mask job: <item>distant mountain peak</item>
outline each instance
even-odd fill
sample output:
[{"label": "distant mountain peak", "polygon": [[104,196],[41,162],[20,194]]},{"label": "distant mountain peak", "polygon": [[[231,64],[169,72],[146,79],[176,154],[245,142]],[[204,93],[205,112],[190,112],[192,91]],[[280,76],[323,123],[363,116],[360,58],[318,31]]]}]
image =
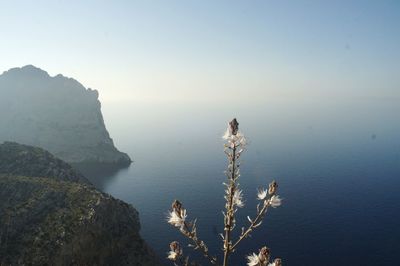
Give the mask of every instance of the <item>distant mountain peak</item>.
[{"label": "distant mountain peak", "polygon": [[47,72],[43,70],[38,67],[35,66],[31,64],[27,65],[26,65],[20,68],[21,70],[36,71],[40,71],[44,72],[48,73]]},{"label": "distant mountain peak", "polygon": [[9,70],[4,72],[3,75],[22,75],[26,76],[27,75],[31,76],[44,77],[50,77],[48,73],[45,71],[33,65],[25,65],[27,66],[12,68]]}]

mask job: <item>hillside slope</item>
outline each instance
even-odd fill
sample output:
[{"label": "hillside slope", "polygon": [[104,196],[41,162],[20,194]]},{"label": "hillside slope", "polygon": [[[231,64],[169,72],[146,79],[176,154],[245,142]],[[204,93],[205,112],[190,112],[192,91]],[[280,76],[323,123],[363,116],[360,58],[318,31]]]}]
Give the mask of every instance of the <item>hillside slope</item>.
[{"label": "hillside slope", "polygon": [[[74,172],[69,165],[59,161],[53,162],[54,158],[45,159],[49,154],[41,149],[13,143],[5,143],[0,146],[0,265],[159,265],[158,259],[139,234],[140,225],[138,212],[130,205],[97,190]],[[6,161],[7,156],[19,159]],[[7,168],[8,163],[13,164]],[[47,172],[50,176],[45,178]]]}]

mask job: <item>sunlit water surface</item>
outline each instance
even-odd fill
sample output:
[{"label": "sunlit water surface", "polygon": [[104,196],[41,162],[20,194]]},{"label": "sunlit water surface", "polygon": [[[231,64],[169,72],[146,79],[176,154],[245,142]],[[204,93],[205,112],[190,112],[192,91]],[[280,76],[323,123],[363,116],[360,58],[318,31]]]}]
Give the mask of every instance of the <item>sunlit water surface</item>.
[{"label": "sunlit water surface", "polygon": [[[232,265],[245,265],[244,256],[266,245],[272,249],[272,257],[281,257],[285,265],[398,265],[398,251],[400,242],[400,103],[395,100],[385,99],[378,100],[364,99],[343,101],[287,100],[271,101],[263,105],[248,105],[228,106],[195,104],[191,105],[149,104],[103,105],[103,110],[108,128],[119,149],[130,154],[134,162],[129,168],[116,171],[107,171],[103,169],[88,174],[93,183],[104,191],[131,204],[139,211],[142,226],[141,234],[161,257],[165,259],[171,240],[177,240],[186,243],[177,230],[166,223],[166,213],[174,199],[181,200],[188,211],[190,219],[198,218],[198,234],[208,245],[212,253],[221,254],[221,240],[219,236],[223,229],[221,211],[224,207],[223,186],[226,163],[221,136],[228,120],[235,116],[249,141],[246,152],[242,156],[242,173],[240,184],[246,198],[245,207],[238,212],[238,229],[248,224],[246,216],[255,214],[256,188],[266,186],[274,178],[279,184],[279,195],[284,198],[282,206],[269,211],[264,222],[251,238],[244,240],[232,259]],[[184,252],[191,252],[193,258],[199,258],[187,247]]]}]

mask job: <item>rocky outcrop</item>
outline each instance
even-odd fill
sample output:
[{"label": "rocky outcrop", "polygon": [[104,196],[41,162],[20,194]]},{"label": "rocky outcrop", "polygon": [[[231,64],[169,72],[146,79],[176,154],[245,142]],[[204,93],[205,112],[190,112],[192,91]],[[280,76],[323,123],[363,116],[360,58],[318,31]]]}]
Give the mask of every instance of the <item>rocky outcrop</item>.
[{"label": "rocky outcrop", "polygon": [[[56,159],[43,150],[14,143],[7,143],[0,146],[0,225],[0,265],[159,265],[159,261],[151,250],[142,239],[139,234],[140,226],[138,212],[130,205],[97,190],[80,176],[76,176],[70,166]],[[7,160],[7,155],[17,161]]]},{"label": "rocky outcrop", "polygon": [[77,80],[59,75],[52,77],[46,72],[30,65],[20,68],[15,68],[5,72],[0,77],[0,142],[11,141],[41,147],[67,162],[74,163],[90,162],[98,163],[129,164],[131,161],[128,155],[117,150],[105,127],[101,110],[101,105],[98,99],[98,91],[84,88]]},{"label": "rocky outcrop", "polygon": [[40,148],[20,144],[12,142],[6,142],[0,145],[0,173],[5,173],[15,175],[19,175],[33,177],[44,177],[67,181],[80,182],[90,184],[90,182],[81,174],[76,171],[68,164],[52,155],[48,152]]}]

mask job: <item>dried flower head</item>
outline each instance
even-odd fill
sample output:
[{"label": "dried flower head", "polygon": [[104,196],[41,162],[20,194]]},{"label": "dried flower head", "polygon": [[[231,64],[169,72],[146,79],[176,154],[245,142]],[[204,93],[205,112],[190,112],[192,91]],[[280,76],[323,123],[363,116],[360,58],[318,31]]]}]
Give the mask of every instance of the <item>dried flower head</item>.
[{"label": "dried flower head", "polygon": [[230,123],[229,121],[229,124],[232,135],[236,135],[238,132],[238,128],[239,124],[236,119],[235,117]]},{"label": "dried flower head", "polygon": [[258,255],[257,255],[254,253],[250,255],[247,256],[247,261],[248,259],[247,265],[250,266],[268,265],[268,264],[270,257],[270,250],[269,248],[264,246],[264,247],[261,248]]},{"label": "dried flower head", "polygon": [[243,207],[244,205],[242,190],[237,190],[234,192],[233,199],[233,203],[238,207]]},{"label": "dried flower head", "polygon": [[181,203],[177,200],[175,200],[172,205],[172,210],[168,212],[167,219],[168,223],[176,227],[178,227],[182,230],[185,225],[185,223],[187,216],[186,211],[183,207]]},{"label": "dried flower head", "polygon": [[239,147],[239,145],[244,148],[247,144],[247,141],[245,137],[242,133],[239,132],[236,136],[236,145],[238,145]]},{"label": "dried flower head", "polygon": [[223,137],[225,139],[227,139],[232,138],[232,137],[237,135],[239,127],[238,129],[239,124],[236,119],[235,117],[233,120],[228,123],[228,126],[226,131]]},{"label": "dried flower head", "polygon": [[173,201],[171,208],[173,209],[171,210],[176,210],[177,212],[181,212],[180,211],[182,207],[182,203],[180,201],[176,200],[174,200],[174,203]]},{"label": "dried flower head", "polygon": [[258,188],[257,199],[260,200],[264,200],[267,196],[268,191],[266,189],[260,188],[259,190]]},{"label": "dried flower head", "polygon": [[281,205],[281,199],[278,195],[274,195],[270,198],[269,202],[271,206],[275,208]]},{"label": "dried flower head", "polygon": [[248,261],[247,264],[249,266],[256,266],[260,264],[260,261],[258,255],[255,254],[255,253],[251,253],[253,254],[249,255],[246,257]]},{"label": "dried flower head", "polygon": [[269,262],[270,256],[270,249],[267,247],[265,246],[260,249],[258,257],[259,257],[260,261],[261,262],[265,264]]},{"label": "dried flower head", "polygon": [[[243,148],[246,146],[246,139],[243,134],[238,131],[239,130],[238,126],[239,124],[236,119],[233,119],[232,121],[228,123],[228,126],[226,131],[222,138],[228,142],[225,147],[229,147],[232,148],[241,146]],[[236,155],[239,156],[243,150],[242,148],[242,150],[238,151]]]},{"label": "dried flower head", "polygon": [[280,258],[276,258],[273,263],[271,263],[267,266],[282,266],[282,262]]},{"label": "dried flower head", "polygon": [[180,249],[180,245],[178,241],[174,241],[170,243],[170,247],[171,251],[175,251]]},{"label": "dried flower head", "polygon": [[177,260],[183,255],[183,251],[180,246],[179,242],[175,241],[174,241],[170,243],[170,250],[168,254],[168,259],[173,260],[171,261],[175,261]]},{"label": "dried flower head", "polygon": [[269,184],[268,194],[269,193],[271,195],[275,194],[277,190],[278,186],[277,182],[275,180],[273,181]]}]

